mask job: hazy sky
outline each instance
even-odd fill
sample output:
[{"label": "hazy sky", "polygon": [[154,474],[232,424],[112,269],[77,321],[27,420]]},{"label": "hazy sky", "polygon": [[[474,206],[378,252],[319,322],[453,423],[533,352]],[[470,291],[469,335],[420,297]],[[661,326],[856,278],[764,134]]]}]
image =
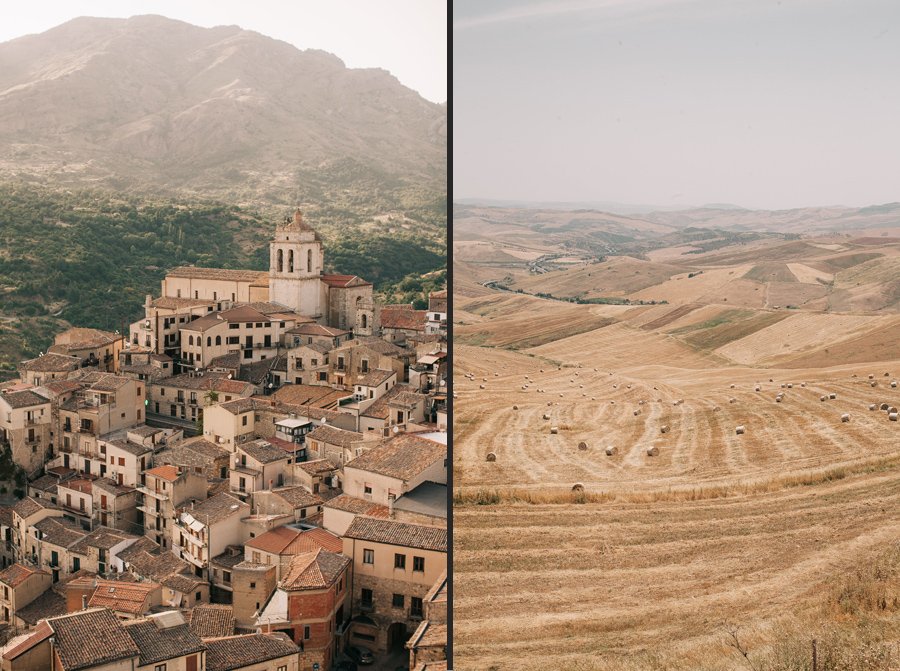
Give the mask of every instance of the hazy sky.
[{"label": "hazy sky", "polygon": [[39,33],[78,16],[125,17],[142,14],[158,14],[205,27],[220,25],[237,25],[293,44],[301,49],[314,48],[330,52],[341,58],[349,68],[378,67],[388,70],[404,84],[435,103],[447,101],[447,12],[445,0],[84,0],[33,1],[8,3],[4,8],[0,28],[0,43],[30,33]]},{"label": "hazy sky", "polygon": [[859,206],[900,200],[900,2],[893,0],[572,0],[521,1],[457,0],[454,4],[454,196],[559,201],[601,200],[670,206],[732,203],[748,207],[779,208],[832,204]]}]

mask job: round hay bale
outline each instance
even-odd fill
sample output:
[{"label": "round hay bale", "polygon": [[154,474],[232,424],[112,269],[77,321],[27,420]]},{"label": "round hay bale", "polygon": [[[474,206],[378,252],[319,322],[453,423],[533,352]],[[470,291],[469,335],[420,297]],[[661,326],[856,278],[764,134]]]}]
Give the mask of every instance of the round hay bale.
[{"label": "round hay bale", "polygon": [[608,456],[612,456],[616,454],[617,454],[617,447],[613,446],[608,446],[605,450],[606,455]]},{"label": "round hay bale", "polygon": [[890,373],[889,372],[885,372],[884,375],[884,377],[890,377]]},{"label": "round hay bale", "polygon": [[561,393],[560,392],[559,397],[563,397],[565,395]]},{"label": "round hay bale", "polygon": [[893,406],[892,406],[888,408],[888,413],[896,413],[898,412],[898,408]]},{"label": "round hay bale", "polygon": [[631,383],[630,385],[629,383],[627,386],[627,389],[631,389],[632,387]]},{"label": "round hay bale", "polygon": [[874,379],[874,375],[873,374],[869,374],[868,377],[869,381],[870,380]]},{"label": "round hay bale", "polygon": [[572,487],[572,492],[579,493],[583,493],[584,491],[584,485],[580,483],[575,483]]},{"label": "round hay bale", "polygon": [[736,435],[743,435],[745,432],[745,427],[742,425],[740,425],[735,428]]},{"label": "round hay bale", "polygon": [[543,421],[544,420],[550,420],[551,418],[550,414],[546,413],[542,416]]},{"label": "round hay bale", "polygon": [[517,410],[519,409],[517,405],[513,405],[513,410]]},{"label": "round hay bale", "polygon": [[821,397],[820,395],[820,401],[824,402],[825,401],[826,401],[828,397],[826,395],[822,395]]},{"label": "round hay bale", "polygon": [[871,383],[870,381],[870,386],[874,388],[877,387],[877,383],[876,381],[872,381]]},{"label": "round hay bale", "polygon": [[761,390],[761,386],[760,385],[756,385],[755,387],[755,391],[758,392],[762,391]]},{"label": "round hay bale", "polygon": [[788,389],[792,389],[793,388],[793,384],[792,383],[788,383],[787,386]]},{"label": "round hay bale", "polygon": [[486,382],[487,378],[485,377],[483,377],[482,380],[484,382]]},{"label": "round hay bale", "polygon": [[647,449],[647,455],[653,457],[658,456],[659,454],[659,448],[655,446],[654,446]]},{"label": "round hay bale", "polygon": [[665,434],[669,432],[670,429],[668,425],[664,425],[660,427],[660,430],[661,434]]},{"label": "round hay bale", "polygon": [[582,451],[587,451],[588,447],[586,442],[583,441],[578,443],[578,449]]},{"label": "round hay bale", "polygon": [[732,404],[737,402],[737,399],[732,397],[732,398],[729,399],[729,403]]},{"label": "round hay bale", "polygon": [[888,410],[889,406],[887,403],[882,403],[880,406],[880,410],[884,411]]},{"label": "round hay bale", "polygon": [[777,403],[781,403],[783,399],[783,397],[781,396],[776,396],[775,398],[775,402]]},{"label": "round hay bale", "polygon": [[836,399],[836,393],[830,393],[829,395],[829,399],[833,399],[832,400]]},{"label": "round hay bale", "polygon": [[718,412],[722,409],[718,406],[714,406],[713,411],[714,412]]},{"label": "round hay bale", "polygon": [[614,384],[613,387],[613,389],[617,389],[618,387],[618,385]]},{"label": "round hay bale", "polygon": [[558,427],[554,426],[550,427],[550,434],[554,435],[558,434],[559,431]]},{"label": "round hay bale", "polygon": [[486,456],[486,461],[489,462],[495,462],[496,460],[496,454],[492,452],[488,452]]},{"label": "round hay bale", "polygon": [[732,383],[730,386],[731,389],[734,389],[736,385]]},{"label": "round hay bale", "polygon": [[498,377],[499,375],[498,371],[497,373],[496,371],[494,374],[495,377]]},{"label": "round hay bale", "polygon": [[893,381],[891,381],[890,386],[893,388],[897,388],[898,384],[899,383],[895,380]]},{"label": "round hay bale", "polygon": [[841,415],[841,419],[842,423],[846,423],[850,421],[850,417],[849,413],[845,413]]},{"label": "round hay bale", "polygon": [[769,382],[773,382],[774,380],[771,378],[769,378]]},{"label": "round hay bale", "polygon": [[877,410],[877,405],[875,404],[871,404],[867,407],[870,411],[874,411]]},{"label": "round hay bale", "polygon": [[484,388],[485,390],[485,386],[486,385],[483,384],[479,385],[479,388],[483,390]]},{"label": "round hay bale", "polygon": [[613,400],[611,400],[610,403],[611,405],[615,405],[615,401]]},{"label": "round hay bale", "polygon": [[634,417],[635,416],[639,416],[641,414],[641,410],[640,409],[635,409],[633,412]]},{"label": "round hay bale", "polygon": [[806,383],[804,381],[802,384],[801,382],[801,387],[805,388],[806,387]]},{"label": "round hay bale", "polygon": [[898,417],[900,417],[900,415],[896,412],[888,414],[888,417],[890,421],[898,421]]},{"label": "round hay bale", "polygon": [[782,389],[786,388],[786,384],[782,383],[781,386]]}]

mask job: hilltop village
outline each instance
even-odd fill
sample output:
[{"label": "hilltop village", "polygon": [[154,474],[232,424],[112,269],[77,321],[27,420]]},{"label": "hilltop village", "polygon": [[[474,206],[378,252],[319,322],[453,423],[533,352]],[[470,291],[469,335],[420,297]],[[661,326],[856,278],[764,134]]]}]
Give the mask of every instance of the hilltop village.
[{"label": "hilltop village", "polygon": [[446,669],[447,531],[447,291],[430,294],[428,310],[375,302],[372,284],[359,277],[326,273],[322,241],[298,210],[275,229],[268,272],[190,267],[173,268],[163,279],[159,297],[146,297],[145,315],[123,334],[76,327],[58,335],[47,353],[19,365],[19,378],[0,388],[0,439],[5,481],[18,500],[0,509],[0,624],[3,628],[2,671],[93,669],[324,671],[370,663],[427,671]]}]

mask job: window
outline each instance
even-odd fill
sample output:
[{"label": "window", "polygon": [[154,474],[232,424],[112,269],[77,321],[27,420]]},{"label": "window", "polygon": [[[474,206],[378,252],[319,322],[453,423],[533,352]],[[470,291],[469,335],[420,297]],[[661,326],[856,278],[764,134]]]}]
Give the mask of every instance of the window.
[{"label": "window", "polygon": [[247,426],[248,420],[248,415],[244,415],[242,418],[242,426]]},{"label": "window", "polygon": [[423,603],[421,598],[415,597],[411,597],[410,612],[410,617],[423,617]]},{"label": "window", "polygon": [[424,572],[425,559],[422,557],[414,556],[413,561],[413,571]]},{"label": "window", "polygon": [[361,605],[365,607],[373,607],[373,593],[371,589],[362,588],[361,593]]},{"label": "window", "polygon": [[404,608],[405,600],[404,595],[400,594],[393,594],[392,601],[392,607],[397,608]]},{"label": "window", "polygon": [[226,584],[231,582],[231,572],[229,571],[223,571],[223,580]]},{"label": "window", "polygon": [[163,664],[159,664],[154,666],[154,671],[166,671],[166,665],[164,662]]},{"label": "window", "polygon": [[370,549],[364,549],[363,554],[363,564],[370,564],[374,565],[374,550]]},{"label": "window", "polygon": [[287,665],[283,665],[278,667],[277,671],[287,671]]},{"label": "window", "polygon": [[364,494],[371,495],[373,490],[372,491],[372,486],[368,484],[364,484]]},{"label": "window", "polygon": [[294,270],[294,251],[290,249],[288,256],[288,272],[293,274]]},{"label": "window", "polygon": [[278,248],[277,253],[277,272],[283,272],[283,250]]},{"label": "window", "polygon": [[255,589],[256,587],[256,582],[250,582],[250,589]]},{"label": "window", "polygon": [[395,559],[394,568],[405,569],[406,563],[406,554],[395,553]]},{"label": "window", "polygon": [[309,625],[305,625],[304,627],[303,634],[303,639],[308,641],[311,637],[311,629]]},{"label": "window", "polygon": [[307,251],[307,272],[312,272],[312,251],[311,249]]}]

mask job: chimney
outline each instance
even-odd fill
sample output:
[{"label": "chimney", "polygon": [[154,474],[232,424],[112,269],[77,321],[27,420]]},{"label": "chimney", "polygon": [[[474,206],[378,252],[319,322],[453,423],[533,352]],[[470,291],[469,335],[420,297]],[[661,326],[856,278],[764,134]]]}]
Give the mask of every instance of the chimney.
[{"label": "chimney", "polygon": [[88,598],[86,594],[82,594],[81,601],[82,599],[82,610],[87,610]]},{"label": "chimney", "polygon": [[396,494],[388,494],[388,500],[389,518],[394,519],[394,503],[396,498]]}]

